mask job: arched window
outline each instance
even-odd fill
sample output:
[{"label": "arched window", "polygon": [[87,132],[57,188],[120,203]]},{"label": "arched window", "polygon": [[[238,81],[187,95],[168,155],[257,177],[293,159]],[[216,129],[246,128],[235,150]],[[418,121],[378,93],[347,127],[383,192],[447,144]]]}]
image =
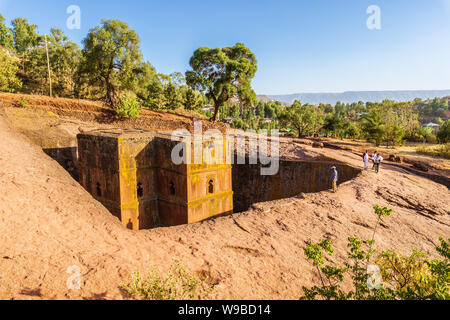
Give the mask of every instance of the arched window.
[{"label": "arched window", "polygon": [[214,192],[214,182],[213,180],[209,180],[208,187],[208,192],[209,194],[213,194]]},{"label": "arched window", "polygon": [[170,181],[169,187],[170,189],[170,193],[171,195],[175,195],[176,191],[175,193],[175,186],[173,181]]},{"label": "arched window", "polygon": [[102,196],[102,192],[101,188],[100,183],[97,183],[96,186],[96,192],[98,197],[101,197]]},{"label": "arched window", "polygon": [[141,182],[140,181],[137,185],[137,194],[139,198],[143,197],[144,193],[143,186]]}]

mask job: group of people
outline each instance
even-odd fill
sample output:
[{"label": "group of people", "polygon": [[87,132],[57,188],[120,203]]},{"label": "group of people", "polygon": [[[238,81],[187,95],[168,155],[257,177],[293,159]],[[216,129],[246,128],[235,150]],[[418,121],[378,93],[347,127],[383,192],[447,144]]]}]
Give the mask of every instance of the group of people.
[{"label": "group of people", "polygon": [[[373,170],[377,173],[379,172],[380,166],[383,160],[384,160],[382,156],[375,151],[374,151],[371,156],[371,159],[373,163],[372,171]],[[368,170],[370,165],[370,157],[369,152],[367,149],[366,151],[363,155],[364,166],[364,170]]]},{"label": "group of people", "polygon": [[[370,157],[369,152],[367,149],[366,151],[363,155],[364,166],[364,170],[368,170],[370,166],[370,160],[372,160],[373,165],[372,170],[373,170],[377,173],[379,172],[380,166],[383,160],[383,157],[375,151],[374,151]],[[331,175],[332,189],[333,192],[336,193],[338,189],[337,182],[338,184],[338,174],[336,166],[332,166],[334,167],[331,167],[332,173]]]}]

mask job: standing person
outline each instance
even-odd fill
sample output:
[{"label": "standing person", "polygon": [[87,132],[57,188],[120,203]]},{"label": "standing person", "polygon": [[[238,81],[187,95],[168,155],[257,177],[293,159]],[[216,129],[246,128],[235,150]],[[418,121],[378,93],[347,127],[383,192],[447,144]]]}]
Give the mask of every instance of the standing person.
[{"label": "standing person", "polygon": [[376,166],[377,152],[378,151],[374,151],[372,155],[372,159],[373,165],[372,170],[375,170]]},{"label": "standing person", "polygon": [[367,149],[363,156],[364,166],[364,170],[368,170],[370,164],[369,163],[369,154]]},{"label": "standing person", "polygon": [[331,179],[332,183],[332,187],[333,193],[337,193],[338,189],[337,185],[338,179],[338,174],[337,170],[335,166],[334,165],[331,169],[332,171]]},{"label": "standing person", "polygon": [[375,172],[378,173],[379,171],[380,166],[383,160],[383,157],[381,155],[377,155],[375,162]]}]

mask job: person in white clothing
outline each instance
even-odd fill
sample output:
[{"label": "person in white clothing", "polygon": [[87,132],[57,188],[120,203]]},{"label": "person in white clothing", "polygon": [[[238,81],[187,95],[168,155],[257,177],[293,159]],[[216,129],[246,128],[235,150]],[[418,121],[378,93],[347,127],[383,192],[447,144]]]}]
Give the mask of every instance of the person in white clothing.
[{"label": "person in white clothing", "polygon": [[368,151],[366,151],[363,156],[364,166],[364,170],[368,170],[370,164],[369,162],[370,158],[369,160],[369,155]]},{"label": "person in white clothing", "polygon": [[379,171],[380,166],[383,160],[383,157],[381,155],[377,155],[377,156],[375,160],[375,172],[378,173]]},{"label": "person in white clothing", "polygon": [[373,153],[371,158],[373,163],[372,171],[373,169],[374,171],[376,167],[376,163],[377,153],[375,150],[374,153]]}]

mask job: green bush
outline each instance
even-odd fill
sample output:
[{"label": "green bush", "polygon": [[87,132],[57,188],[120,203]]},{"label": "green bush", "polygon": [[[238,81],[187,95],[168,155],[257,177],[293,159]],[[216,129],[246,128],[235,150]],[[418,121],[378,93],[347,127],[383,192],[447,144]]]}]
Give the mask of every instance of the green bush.
[{"label": "green bush", "polygon": [[[371,241],[363,241],[357,238],[348,238],[348,261],[342,266],[331,264],[325,265],[324,253],[331,256],[334,252],[330,240],[324,240],[318,243],[309,243],[304,250],[307,259],[311,261],[316,268],[321,280],[321,286],[314,286],[310,288],[303,287],[304,296],[299,299],[304,300],[315,300],[320,299],[331,300],[450,300],[450,254],[449,245],[444,238],[440,238],[440,246],[435,249],[444,259],[427,260],[424,253],[414,250],[411,256],[406,257],[392,251],[384,251],[375,258],[376,266],[369,266],[370,259],[376,252],[372,249],[376,229],[381,219],[392,214],[392,210],[375,206],[375,212],[379,218]],[[352,280],[353,290],[344,291],[341,287],[345,275],[349,275]]]},{"label": "green bush", "polygon": [[23,97],[22,97],[20,101],[17,104],[18,107],[23,108],[27,108],[28,106],[28,99],[27,99]]},{"label": "green bush", "polygon": [[157,267],[153,266],[145,277],[138,271],[132,274],[131,283],[124,285],[122,287],[132,297],[139,300],[200,300],[206,298],[209,294],[212,288],[206,284],[206,280],[202,280],[194,273],[189,273],[178,260],[170,269],[167,275],[161,275]]},{"label": "green bush", "polygon": [[122,98],[121,101],[121,106],[116,109],[117,115],[122,118],[134,118],[139,117],[140,113],[141,107],[137,99],[130,99]]},{"label": "green bush", "polygon": [[[380,270],[380,282],[376,288],[369,288],[369,282],[373,281],[365,262],[375,253],[370,249],[366,251],[362,249],[362,245],[370,245],[370,241],[362,241],[356,238],[349,238],[349,262],[344,263],[344,266],[330,265],[323,266],[323,249],[331,256],[333,251],[331,244],[327,244],[327,249],[322,248],[323,242],[317,244],[311,243],[304,249],[308,260],[312,260],[314,266],[318,269],[322,285],[309,288],[303,287],[304,296],[300,300],[315,300],[319,299],[328,300],[450,300],[450,284],[449,243],[440,237],[441,246],[436,248],[437,252],[445,259],[426,260],[426,253],[415,251],[409,256],[404,256],[389,250],[381,252],[376,259],[376,265]],[[349,273],[353,283],[353,289],[346,292],[340,288],[346,273]]]},{"label": "green bush", "polygon": [[447,120],[441,127],[437,135],[438,141],[441,143],[450,143],[450,120]]},{"label": "green bush", "polygon": [[440,238],[441,246],[435,249],[444,257],[444,260],[426,260],[427,254],[414,250],[410,256],[404,256],[391,250],[383,251],[376,260],[376,264],[380,267],[382,279],[393,291],[393,295],[396,299],[407,300],[422,300],[426,299],[431,300],[446,300],[450,299],[450,277],[449,252],[448,243],[442,238]]},{"label": "green bush", "polygon": [[437,139],[436,135],[432,134],[430,134],[426,136],[426,142],[432,144],[433,144],[437,143]]}]

